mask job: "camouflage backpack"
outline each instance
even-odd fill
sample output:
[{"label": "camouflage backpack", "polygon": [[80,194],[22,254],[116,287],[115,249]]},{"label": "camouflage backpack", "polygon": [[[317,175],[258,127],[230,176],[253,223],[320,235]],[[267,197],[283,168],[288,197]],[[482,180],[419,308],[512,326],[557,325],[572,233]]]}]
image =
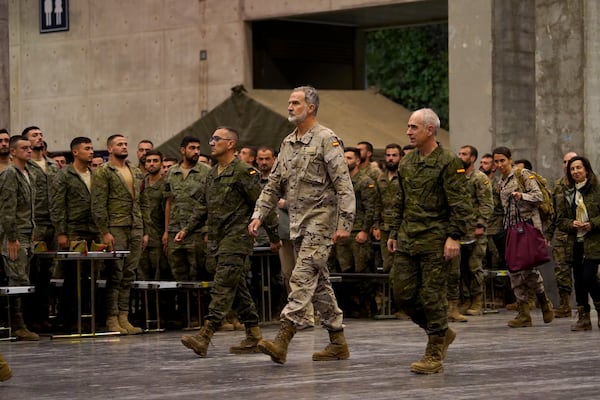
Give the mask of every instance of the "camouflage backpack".
[{"label": "camouflage backpack", "polygon": [[[554,210],[552,193],[548,187],[547,180],[543,177],[534,171],[530,171],[532,175],[538,184],[543,196],[543,200],[538,209],[539,211],[540,217],[545,226],[547,223],[551,222],[554,217]],[[525,186],[525,178],[522,173],[522,168],[515,168],[515,176],[516,176],[520,186],[523,189]]]}]

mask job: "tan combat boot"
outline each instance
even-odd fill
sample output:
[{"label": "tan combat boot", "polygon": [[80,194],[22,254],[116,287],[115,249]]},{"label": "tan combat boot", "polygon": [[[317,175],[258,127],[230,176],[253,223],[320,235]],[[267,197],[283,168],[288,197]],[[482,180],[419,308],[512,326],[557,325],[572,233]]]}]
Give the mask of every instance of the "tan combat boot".
[{"label": "tan combat boot", "polygon": [[560,304],[558,308],[554,310],[554,314],[556,318],[571,318],[572,314],[570,302],[570,293],[564,292],[560,292]]},{"label": "tan combat boot", "polygon": [[194,335],[184,336],[181,339],[182,344],[186,347],[192,350],[201,357],[206,357],[208,346],[210,341],[213,336],[216,329],[210,321],[206,321],[204,325],[198,333]]},{"label": "tan combat boot", "polygon": [[529,306],[528,302],[524,302],[518,301],[518,314],[514,319],[509,321],[508,326],[512,328],[525,327],[532,327],[532,322],[530,314]]},{"label": "tan combat boot", "polygon": [[111,332],[118,332],[121,334],[127,334],[127,330],[120,325],[119,323],[118,316],[109,316],[107,319],[106,326],[107,324],[107,329]]},{"label": "tan combat boot", "polygon": [[288,345],[295,334],[296,330],[294,323],[288,320],[284,320],[274,340],[270,341],[263,339],[259,341],[258,346],[261,352],[270,356],[272,361],[276,363],[283,364],[286,362],[287,352]]},{"label": "tan combat boot", "polygon": [[11,378],[12,376],[12,371],[8,363],[0,353],[0,382],[5,381]]},{"label": "tan combat boot", "polygon": [[548,298],[545,292],[537,293],[536,296],[540,305],[541,311],[542,309],[543,319],[544,323],[549,323],[553,321],[554,317],[554,313],[552,304]]},{"label": "tan combat boot", "polygon": [[449,300],[448,303],[448,321],[451,322],[468,322],[468,319],[458,311],[458,300]]},{"label": "tan combat boot", "polygon": [[142,333],[142,329],[138,327],[135,327],[129,322],[128,317],[128,312],[126,311],[120,311],[118,317],[118,322],[122,329],[126,330],[126,333],[131,335],[138,334]]},{"label": "tan combat boot", "polygon": [[575,324],[571,325],[571,331],[584,331],[591,330],[592,328],[590,316],[590,311],[585,312],[585,308],[581,306],[577,308],[578,314],[578,319]]},{"label": "tan combat boot", "polygon": [[258,326],[254,326],[245,329],[246,333],[246,337],[241,342],[238,346],[234,346],[230,347],[230,353],[235,354],[244,354],[261,353],[257,346],[262,337],[261,331]]},{"label": "tan combat boot", "polygon": [[344,360],[348,359],[350,356],[349,350],[344,336],[343,329],[339,331],[328,331],[329,333],[330,343],[322,350],[318,352],[313,353],[312,357],[313,361],[321,361]]},{"label": "tan combat boot", "polygon": [[471,316],[477,316],[482,315],[482,296],[483,295],[479,294],[472,297],[470,307],[466,310],[465,314]]},{"label": "tan combat boot", "polygon": [[446,356],[448,348],[454,341],[457,335],[455,331],[451,328],[449,326],[445,333],[444,340],[444,345],[442,351],[442,360],[444,360]]},{"label": "tan combat boot", "polygon": [[443,354],[445,343],[445,337],[437,335],[429,335],[429,338],[425,353],[421,360],[418,361],[411,364],[411,372],[422,374],[433,374],[443,372]]}]

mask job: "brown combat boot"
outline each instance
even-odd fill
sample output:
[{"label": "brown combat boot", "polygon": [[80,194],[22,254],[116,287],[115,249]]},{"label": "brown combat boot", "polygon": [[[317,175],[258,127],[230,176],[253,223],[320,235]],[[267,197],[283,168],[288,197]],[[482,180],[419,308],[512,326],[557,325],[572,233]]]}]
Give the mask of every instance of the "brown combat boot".
[{"label": "brown combat boot", "polygon": [[532,322],[530,314],[529,306],[528,302],[522,302],[518,301],[518,315],[512,320],[508,321],[508,326],[512,328],[525,327],[532,327]]},{"label": "brown combat boot", "polygon": [[511,311],[517,311],[518,309],[518,303],[516,300],[514,303],[510,303],[505,306],[506,310]]},{"label": "brown combat boot", "polygon": [[448,303],[448,321],[451,322],[468,322],[468,319],[458,311],[458,300],[449,300]]},{"label": "brown combat boot", "polygon": [[120,311],[118,317],[118,322],[121,327],[125,330],[127,334],[133,335],[142,333],[142,329],[138,327],[135,327],[129,322],[128,317],[128,312],[126,311]]},{"label": "brown combat boot", "polygon": [[444,360],[446,356],[448,348],[454,341],[457,335],[455,331],[449,327],[446,331],[444,338],[444,345],[442,351],[442,360]]},{"label": "brown combat boot", "polygon": [[536,296],[540,305],[541,311],[542,309],[543,319],[544,323],[549,323],[553,321],[554,317],[554,313],[552,304],[548,298],[545,292],[537,293]]},{"label": "brown combat boot", "polygon": [[296,328],[293,322],[288,320],[284,320],[274,340],[270,341],[263,339],[259,341],[258,346],[261,352],[270,356],[272,361],[279,364],[283,364],[286,362],[287,350],[289,344],[296,332]]},{"label": "brown combat boot", "polygon": [[182,344],[186,347],[192,350],[201,357],[206,357],[208,346],[212,337],[217,329],[213,325],[210,321],[206,321],[204,325],[197,334],[184,336],[181,339]]},{"label": "brown combat boot", "polygon": [[238,346],[234,346],[230,347],[230,353],[235,354],[244,354],[261,353],[257,346],[262,337],[261,331],[258,326],[254,326],[245,329],[246,335],[245,339],[242,340]]},{"label": "brown combat boot", "polygon": [[433,374],[443,372],[443,353],[445,345],[445,337],[437,335],[429,335],[429,338],[425,353],[421,360],[418,361],[411,364],[411,372],[422,374]]},{"label": "brown combat boot", "polygon": [[571,325],[571,331],[584,331],[591,330],[592,328],[590,316],[590,311],[585,312],[585,308],[581,306],[577,308],[578,315],[578,319],[575,324]]},{"label": "brown combat boot", "polygon": [[29,331],[26,327],[22,327],[13,331],[13,334],[17,341],[39,341],[40,339],[39,335],[37,333]]},{"label": "brown combat boot", "polygon": [[0,353],[0,382],[5,381],[11,378],[12,376],[12,371],[8,363]]},{"label": "brown combat boot", "polygon": [[318,352],[313,353],[312,357],[313,361],[321,361],[344,360],[348,359],[350,356],[349,350],[344,336],[343,329],[339,331],[329,331],[330,343],[322,350]]},{"label": "brown combat boot", "polygon": [[560,304],[558,308],[554,310],[554,314],[555,318],[569,318],[572,316],[572,312],[570,302],[570,293],[566,292],[560,292]]},{"label": "brown combat boot", "polygon": [[472,297],[470,307],[466,310],[465,314],[471,316],[477,316],[482,315],[482,296],[483,295],[479,294]]},{"label": "brown combat boot", "polygon": [[118,332],[121,334],[127,334],[127,330],[125,328],[121,327],[119,323],[118,316],[111,316],[107,317],[107,323],[106,321],[107,329],[111,332]]}]

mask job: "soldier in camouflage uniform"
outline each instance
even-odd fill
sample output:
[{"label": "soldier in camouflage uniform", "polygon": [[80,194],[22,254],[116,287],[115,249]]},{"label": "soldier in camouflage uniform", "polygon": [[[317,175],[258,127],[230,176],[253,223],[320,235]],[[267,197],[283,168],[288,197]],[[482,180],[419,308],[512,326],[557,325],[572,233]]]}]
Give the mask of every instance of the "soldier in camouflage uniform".
[{"label": "soldier in camouflage uniform", "polygon": [[10,152],[9,145],[10,135],[6,129],[0,129],[0,172],[7,168],[11,163],[10,156]]},{"label": "soldier in camouflage uniform", "polygon": [[296,326],[302,323],[309,302],[313,302],[314,308],[319,312],[322,324],[329,332],[330,343],[324,350],[313,354],[314,361],[349,359],[349,351],[343,332],[343,316],[330,283],[327,262],[333,244],[350,236],[355,213],[355,198],[351,180],[344,158],[341,141],[331,130],[319,124],[316,119],[319,103],[318,93],[313,87],[303,86],[293,90],[288,101],[288,120],[296,125],[296,129],[283,140],[277,161],[256,205],[251,222],[248,227],[250,233],[255,235],[262,222],[282,197],[287,200],[290,220],[290,237],[294,242],[297,259],[290,281],[291,292],[288,297],[288,302],[281,314],[282,325],[274,341],[261,340],[258,345],[262,352],[269,355],[274,362],[283,364],[286,359],[288,345],[296,331]]},{"label": "soldier in camouflage uniform", "polygon": [[[28,163],[31,157],[31,145],[28,139],[19,135],[10,138],[9,149],[14,162],[0,174],[0,232],[2,232],[2,253],[9,286],[28,286],[30,282],[29,274],[32,251],[32,239],[35,225],[34,218],[35,196],[35,182]],[[27,329],[23,316],[20,295],[10,302],[11,323],[14,336],[19,340],[39,340],[39,336]]]},{"label": "soldier in camouflage uniform", "polygon": [[142,190],[140,194],[140,204],[144,222],[144,228],[143,249],[137,271],[137,276],[139,280],[154,280],[169,279],[171,275],[166,261],[166,257],[163,251],[162,236],[165,230],[165,205],[164,194],[166,186],[166,181],[160,173],[163,159],[162,153],[156,150],[149,150],[144,157],[145,169],[147,173],[142,184]]},{"label": "soldier in camouflage uniform", "polygon": [[[91,139],[86,137],[77,137],[72,140],[70,146],[74,159],[73,163],[60,170],[55,176],[50,187],[50,217],[57,233],[58,249],[69,250],[71,241],[85,240],[89,246],[93,242],[100,243],[99,231],[93,219],[91,209],[91,185],[92,173],[89,165],[93,156],[93,147]],[[59,312],[63,323],[67,328],[74,325],[77,315],[77,284],[76,261],[62,261],[64,282],[61,305]],[[81,289],[87,292],[82,298],[89,299],[89,284],[82,284]],[[85,267],[82,271],[84,282],[90,278],[89,270]]]},{"label": "soldier in camouflage uniform", "polygon": [[[34,242],[44,242],[48,250],[56,250],[55,230],[50,219],[49,190],[52,180],[59,168],[55,160],[44,156],[44,137],[42,132],[38,127],[32,126],[25,129],[22,135],[28,138],[32,147],[32,156],[28,163],[31,173],[35,179],[35,221],[36,225],[33,237]],[[54,262],[51,258],[42,258],[34,255],[31,262],[30,281],[35,287],[35,293],[26,298],[26,307],[30,320],[29,325],[34,329],[45,331],[50,330],[49,317],[49,288]]]},{"label": "soldier in camouflage uniform", "polygon": [[443,371],[443,363],[447,349],[457,334],[448,326],[447,309],[448,261],[458,256],[460,249],[459,238],[466,234],[472,214],[462,162],[453,153],[440,147],[436,140],[436,134],[440,124],[438,116],[430,109],[421,109],[414,112],[409,119],[407,133],[411,143],[418,148],[403,158],[398,169],[400,189],[396,203],[396,219],[388,241],[389,250],[395,253],[394,264],[390,273],[395,300],[400,308],[408,314],[415,323],[425,330],[429,338],[425,354],[422,359],[411,364],[411,372],[429,374]]},{"label": "soldier in camouflage uniform", "polygon": [[129,250],[130,254],[125,259],[106,263],[107,277],[106,302],[107,326],[110,331],[115,331],[125,334],[134,334],[141,333],[141,329],[130,324],[128,315],[131,289],[141,252],[143,233],[143,221],[140,206],[139,194],[143,177],[139,169],[131,166],[127,160],[128,153],[126,137],[117,134],[109,137],[107,141],[107,148],[109,155],[109,161],[96,170],[92,179],[92,212],[93,218],[102,236],[102,242],[108,245],[110,250]]},{"label": "soldier in camouflage uniform", "polygon": [[460,263],[461,289],[464,307],[464,314],[469,315],[482,315],[483,268],[482,264],[486,253],[487,241],[486,230],[488,221],[493,212],[493,204],[492,189],[490,181],[484,173],[474,168],[478,153],[476,148],[468,145],[460,148],[458,155],[466,169],[467,189],[470,195],[474,213],[474,226],[472,231],[468,233],[466,240],[474,239],[476,243],[461,246]]},{"label": "soldier in camouflage uniform", "polygon": [[[554,310],[555,316],[558,318],[571,317],[571,301],[570,301],[573,283],[571,267],[572,263],[572,246],[569,244],[568,233],[558,228],[555,219],[549,225],[545,236],[550,240],[554,239],[552,252],[555,265],[554,271],[560,299],[560,304],[558,308]],[[572,158],[578,155],[574,152],[567,152],[563,158],[563,176],[555,181],[552,194],[553,197],[554,209],[557,210],[558,204],[564,196],[568,187],[567,172],[566,168],[568,163]]]},{"label": "soldier in camouflage uniform", "polygon": [[[210,169],[207,165],[198,162],[200,151],[200,140],[191,136],[187,136],[182,139],[180,149],[183,159],[181,163],[170,168],[166,176],[165,195],[166,199],[165,216],[165,225],[167,229],[163,235],[163,244],[167,246],[168,260],[174,280],[181,281],[210,280],[210,275],[203,269],[206,262],[206,243],[203,239],[207,229],[197,222],[199,217],[193,213],[194,208],[197,203],[192,197],[201,190],[204,184],[204,178]],[[175,241],[175,235],[181,231],[186,231],[185,240]]]},{"label": "soldier in camouflage uniform", "polygon": [[357,144],[356,148],[358,148],[360,152],[360,163],[359,168],[361,173],[365,174],[371,178],[375,182],[378,180],[382,173],[382,172],[378,167],[374,166],[372,160],[373,150],[373,146],[370,142],[362,141]]},{"label": "soldier in camouflage uniform", "polygon": [[[247,233],[247,224],[261,189],[259,175],[255,169],[235,157],[235,151],[239,136],[233,128],[221,127],[216,130],[210,140],[211,154],[218,162],[205,177],[206,184],[197,194],[197,205],[194,216],[207,216],[208,238],[208,256],[216,266],[216,270],[209,308],[209,312],[204,325],[198,334],[181,338],[182,343],[201,357],[205,357],[210,340],[225,318],[227,313],[233,308],[245,326],[246,338],[237,346],[230,347],[230,352],[235,354],[254,353],[258,352],[257,344],[262,337],[258,324],[259,318],[256,308],[246,282],[246,276],[250,268],[250,257],[253,251],[253,237]],[[270,214],[269,223],[265,225],[273,251],[278,251],[280,246],[275,213]],[[176,240],[182,240],[187,234],[183,230],[176,234]]]}]

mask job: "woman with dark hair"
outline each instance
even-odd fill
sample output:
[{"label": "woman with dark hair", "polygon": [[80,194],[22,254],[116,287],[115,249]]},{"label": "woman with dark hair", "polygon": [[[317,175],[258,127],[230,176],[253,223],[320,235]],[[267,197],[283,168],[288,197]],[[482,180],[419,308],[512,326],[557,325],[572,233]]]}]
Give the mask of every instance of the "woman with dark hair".
[{"label": "woman with dark hair", "polygon": [[[542,232],[542,223],[539,213],[538,208],[543,200],[543,195],[535,179],[530,179],[534,176],[528,169],[521,169],[520,176],[524,178],[521,183],[513,168],[511,151],[506,147],[499,147],[493,150],[493,157],[496,168],[501,174],[498,186],[495,190],[499,193],[505,216],[505,230],[508,226],[508,220],[507,215],[516,215],[517,209],[522,219],[534,226]],[[518,314],[515,319],[509,321],[508,326],[513,328],[520,327],[531,327],[532,323],[528,300],[529,289],[534,290],[543,313],[543,319],[545,323],[551,322],[554,317],[552,305],[546,295],[542,277],[535,266],[516,272],[511,272],[508,264],[511,286],[517,301]]]},{"label": "woman with dark hair", "polygon": [[572,258],[572,264],[578,315],[578,321],[570,327],[572,331],[578,331],[591,330],[590,307],[588,296],[592,297],[596,310],[600,310],[600,285],[597,278],[598,268],[600,264],[600,186],[588,159],[584,157],[577,156],[568,161],[567,168],[567,178],[569,186],[562,197],[557,200],[557,226],[569,234],[569,240],[572,244],[573,251]]}]

